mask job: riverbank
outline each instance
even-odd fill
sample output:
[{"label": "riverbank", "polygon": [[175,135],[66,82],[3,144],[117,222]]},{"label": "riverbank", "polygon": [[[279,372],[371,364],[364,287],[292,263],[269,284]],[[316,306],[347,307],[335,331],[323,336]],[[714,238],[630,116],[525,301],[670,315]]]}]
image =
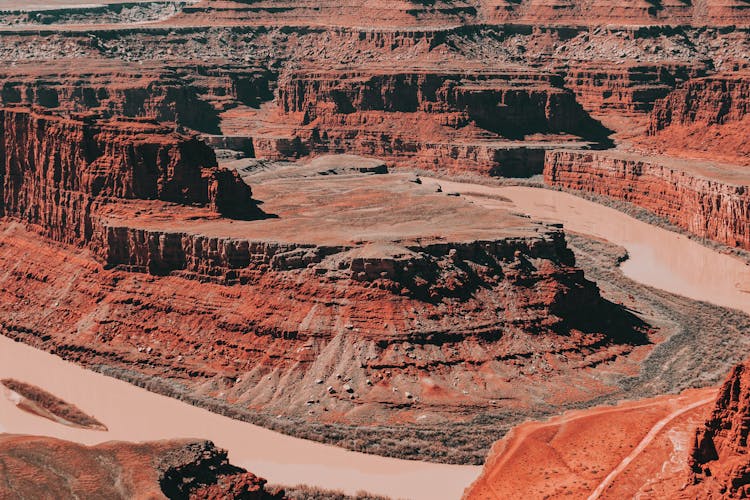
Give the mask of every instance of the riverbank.
[{"label": "riverbank", "polygon": [[[606,299],[624,304],[649,322],[660,327],[659,343],[645,356],[640,372],[603,380],[617,389],[605,397],[581,402],[539,406],[530,411],[520,411],[500,406],[477,408],[475,418],[465,422],[447,422],[439,424],[393,424],[363,427],[340,424],[311,424],[245,409],[205,395],[199,395],[178,383],[134,371],[103,365],[89,367],[148,389],[239,420],[252,422],[290,435],[378,455],[416,458],[445,462],[481,464],[492,443],[508,429],[525,420],[550,417],[566,410],[680,391],[687,387],[702,387],[717,384],[747,345],[738,345],[750,330],[750,322],[744,314],[704,302],[689,299],[640,284],[624,276],[618,265],[625,255],[624,251],[591,239],[569,236],[571,247],[577,254],[579,265],[590,279],[597,281]],[[648,252],[649,240],[633,240],[632,233],[605,234],[610,238],[630,246],[630,257],[622,267],[627,271],[630,265],[646,279],[664,278],[663,287],[675,286],[675,276],[685,276],[705,300],[720,300],[724,295],[719,287],[729,294],[727,303],[742,297],[726,280],[713,280],[707,271],[724,269],[718,276],[741,276],[742,263],[731,257],[708,250],[694,242],[680,240],[678,235],[641,223],[618,212],[564,193],[527,188],[490,188],[471,184],[451,185],[441,180],[444,190],[464,190],[464,196],[482,189],[491,189],[485,196],[471,198],[491,211],[493,202],[507,206],[511,197],[516,197],[519,211],[554,209],[557,199],[575,207],[571,213],[601,218],[599,226],[573,226],[570,220],[561,219],[561,210],[552,211],[552,220],[564,220],[567,229],[594,233],[601,237],[604,229],[634,227],[654,236],[657,245],[664,245],[664,252]],[[688,247],[704,259],[699,265],[683,256],[674,269],[670,249],[672,244]],[[52,349],[43,338],[35,337],[32,332],[12,332],[15,338],[46,350]],[[664,264],[671,272],[659,274],[649,270]],[[533,207],[533,196],[541,196],[547,200]],[[72,357],[76,352],[62,350],[59,354]],[[704,286],[700,280],[709,280],[712,286]]]}]

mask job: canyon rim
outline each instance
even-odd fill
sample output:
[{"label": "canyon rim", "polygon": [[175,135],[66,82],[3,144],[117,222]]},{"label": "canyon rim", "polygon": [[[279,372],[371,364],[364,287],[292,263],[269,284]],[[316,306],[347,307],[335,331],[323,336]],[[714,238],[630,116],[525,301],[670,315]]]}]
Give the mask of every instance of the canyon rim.
[{"label": "canyon rim", "polygon": [[402,0],[140,0],[0,2],[0,488],[2,498],[430,498],[743,498],[750,494],[747,440],[750,403],[750,4],[745,0]]}]

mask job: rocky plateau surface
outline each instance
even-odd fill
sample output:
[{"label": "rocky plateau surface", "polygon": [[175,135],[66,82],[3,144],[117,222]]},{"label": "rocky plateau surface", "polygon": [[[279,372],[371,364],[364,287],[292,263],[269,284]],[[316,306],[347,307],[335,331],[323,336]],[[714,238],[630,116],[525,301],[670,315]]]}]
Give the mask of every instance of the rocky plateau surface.
[{"label": "rocky plateau surface", "polygon": [[[198,165],[200,157],[193,154],[190,163],[182,163],[181,147],[207,151],[177,135],[155,135],[149,164],[165,164],[155,177],[123,175],[123,181],[138,178],[139,183],[114,183],[112,168],[128,168],[116,146],[109,149],[114,159],[85,155],[68,143],[46,133],[46,142],[6,154],[6,174],[5,221],[23,221],[46,237],[75,246],[48,248],[67,257],[46,259],[19,249],[42,241],[13,223],[6,227],[2,255],[28,254],[10,266],[2,278],[7,308],[2,322],[4,334],[47,347],[90,366],[109,365],[179,381],[202,393],[241,405],[327,420],[348,419],[368,421],[378,414],[410,414],[415,406],[444,417],[469,416],[471,407],[486,405],[502,391],[524,408],[531,400],[516,391],[512,380],[545,366],[547,371],[573,372],[610,363],[648,340],[648,325],[604,298],[576,266],[559,227],[541,224],[510,212],[489,214],[408,174],[350,173],[337,158],[313,163],[314,172],[295,166],[246,175],[244,181],[258,184],[264,215],[254,220],[229,219],[216,212],[226,199],[256,207],[240,177]],[[68,121],[47,122],[34,115],[5,111],[13,120],[11,138],[29,137],[17,125],[67,127]],[[145,138],[124,150],[132,168],[140,168],[138,144],[152,145]],[[38,323],[38,307],[55,295],[47,323]],[[77,285],[60,294],[60,284],[74,273]],[[51,194],[32,202],[44,186]],[[76,123],[84,138],[89,128]],[[355,157],[347,159],[355,166],[364,161]],[[549,399],[558,398],[550,383]]]}]

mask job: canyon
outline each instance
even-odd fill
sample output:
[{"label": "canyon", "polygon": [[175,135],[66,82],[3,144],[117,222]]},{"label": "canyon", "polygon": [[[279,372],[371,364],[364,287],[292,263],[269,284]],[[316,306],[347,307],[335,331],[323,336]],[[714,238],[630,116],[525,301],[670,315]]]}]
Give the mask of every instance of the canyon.
[{"label": "canyon", "polygon": [[[445,463],[444,496],[424,480],[438,465],[413,462],[408,486],[361,472],[353,475],[375,494],[430,498],[456,497],[489,455],[481,478],[465,493],[468,498],[586,496],[732,497],[746,494],[743,454],[750,274],[750,185],[747,129],[750,92],[750,5],[740,0],[598,2],[477,0],[316,2],[200,0],[125,2],[0,2],[0,220],[0,334],[91,370],[213,412],[212,416],[370,454],[346,456],[366,469],[374,457],[408,470],[397,458]],[[127,444],[161,438],[131,427],[109,445],[92,438],[110,426],[49,383],[17,368],[6,376],[25,419],[48,418],[44,439],[16,424],[1,440],[27,451],[1,474],[16,492],[50,492],[55,479],[25,483],[35,460],[60,468],[60,456],[71,453],[93,476],[86,484],[69,483],[71,496],[105,492],[111,472],[91,462],[155,464],[137,477],[123,471],[121,496],[213,497],[280,496],[244,468],[292,486],[297,480],[232,443],[230,435],[163,435],[164,443]],[[337,478],[338,462],[329,471],[298,467],[299,481],[356,494],[356,486]],[[164,486],[166,456],[179,456],[175,486]],[[210,462],[207,483],[193,487],[197,456]],[[51,431],[87,421],[93,429]]]}]

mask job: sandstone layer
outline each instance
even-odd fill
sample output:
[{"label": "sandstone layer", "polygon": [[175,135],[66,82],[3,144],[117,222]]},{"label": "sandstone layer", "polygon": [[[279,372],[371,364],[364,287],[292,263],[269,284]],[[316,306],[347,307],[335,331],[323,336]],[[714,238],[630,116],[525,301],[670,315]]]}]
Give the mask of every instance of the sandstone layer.
[{"label": "sandstone layer", "polygon": [[691,79],[657,102],[651,115],[647,135],[640,142],[649,149],[680,156],[696,156],[750,167],[750,148],[747,131],[750,124],[750,73],[746,71],[730,73],[723,73],[703,78]]},{"label": "sandstone layer", "polygon": [[545,182],[553,186],[599,194],[629,202],[646,209],[697,236],[717,241],[732,247],[750,249],[750,175],[734,166],[694,160],[684,160],[665,157],[644,157],[635,153],[556,151],[547,153],[544,170]]},{"label": "sandstone layer", "polygon": [[713,412],[703,426],[699,427],[689,461],[691,468],[691,486],[686,490],[688,494],[703,498],[742,498],[747,496],[750,488],[750,463],[747,452],[748,419],[750,419],[750,381],[748,373],[748,362],[735,367],[720,390]]},{"label": "sandstone layer", "polygon": [[294,2],[286,0],[266,0],[252,3],[226,0],[202,0],[198,5],[186,7],[177,22],[192,24],[211,17],[227,24],[249,23],[298,25],[307,24],[361,26],[366,21],[368,25],[406,26],[484,23],[500,23],[577,24],[596,25],[609,23],[631,25],[746,25],[748,21],[748,5],[741,0],[711,0],[687,3],[675,0],[656,2],[647,0],[633,1],[625,4],[613,1],[525,0],[518,1],[502,0],[444,0],[428,3],[410,0],[395,2],[355,0],[344,5],[330,0]]},{"label": "sandstone layer", "polygon": [[[256,117],[254,145],[256,155],[268,158],[296,158],[316,153],[356,153],[383,158],[397,165],[508,176],[528,176],[541,173],[544,150],[567,144],[584,146],[606,140],[608,131],[584,111],[557,75],[540,72],[532,73],[514,68],[503,72],[490,72],[475,68],[458,72],[426,68],[396,71],[383,68],[362,68],[349,71],[299,71],[285,75],[280,82],[276,104]],[[223,122],[224,129],[233,125],[226,118]]]},{"label": "sandstone layer", "polygon": [[[517,215],[487,213],[431,184],[417,183],[407,175],[334,173],[318,163],[314,174],[295,166],[248,175],[270,218],[251,221],[222,219],[207,208],[166,204],[158,200],[117,200],[96,209],[86,255],[71,248],[47,249],[51,253],[41,262],[36,254],[14,262],[2,279],[8,306],[2,323],[4,334],[51,349],[88,365],[106,364],[178,381],[204,394],[241,405],[327,420],[347,419],[368,421],[376,415],[408,414],[415,409],[453,418],[470,414],[470,408],[486,406],[502,392],[520,408],[531,404],[530,397],[518,392],[513,381],[545,365],[549,380],[590,367],[605,366],[647,341],[647,325],[603,298],[577,268],[559,227],[539,224]],[[3,261],[41,241],[12,224],[3,237]],[[51,296],[57,297],[46,325],[35,320],[37,308]],[[78,276],[77,285],[60,294],[61,281],[72,273]],[[561,392],[541,379],[551,401],[557,401]],[[10,210],[6,220],[20,220]],[[588,393],[566,396],[587,399]]]},{"label": "sandstone layer", "polygon": [[282,499],[283,492],[273,494],[265,490],[265,480],[230,464],[225,451],[218,449],[210,442],[170,441],[137,444],[114,442],[88,447],[52,438],[12,435],[0,435],[0,496],[7,498],[100,498],[123,499],[135,498],[208,499]]},{"label": "sandstone layer", "polygon": [[104,117],[129,116],[177,123],[175,128],[202,131],[209,143],[233,156],[293,158],[329,152],[348,152],[381,156],[393,165],[505,176],[526,176],[541,173],[544,152],[551,149],[603,147],[611,144],[608,128],[617,134],[644,127],[654,103],[687,80],[718,70],[735,70],[748,50],[747,32],[736,28],[719,29],[610,27],[595,29],[565,26],[502,25],[453,27],[428,30],[302,27],[184,28],[164,27],[100,30],[85,35],[74,30],[45,33],[17,31],[4,34],[0,57],[13,63],[2,72],[2,102],[6,105],[39,106],[56,112],[93,111]]}]

